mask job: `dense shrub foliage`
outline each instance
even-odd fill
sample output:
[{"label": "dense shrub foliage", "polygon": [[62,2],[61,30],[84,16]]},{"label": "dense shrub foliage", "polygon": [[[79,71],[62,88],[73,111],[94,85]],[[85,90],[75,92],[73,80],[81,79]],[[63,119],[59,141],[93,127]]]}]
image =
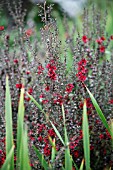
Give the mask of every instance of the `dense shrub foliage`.
[{"label": "dense shrub foliage", "polygon": [[[37,33],[35,28],[24,28],[24,20],[25,12],[21,10],[21,5],[17,6],[14,12],[9,3],[9,12],[13,17],[15,25],[10,30],[0,23],[0,84],[0,146],[0,166],[4,163],[5,157],[5,132],[4,109],[5,87],[5,81],[6,73],[9,77],[12,101],[13,117],[13,124],[14,136],[16,140],[17,114],[20,90],[23,84],[26,91],[24,95],[25,105],[25,121],[28,126],[30,157],[32,169],[41,169],[41,165],[37,159],[34,151],[32,147],[34,145],[44,154],[45,158],[48,162],[51,160],[51,145],[48,136],[56,140],[56,150],[60,151],[63,147],[54,130],[48,120],[50,119],[63,137],[64,137],[63,126],[63,120],[61,108],[62,104],[64,105],[66,116],[66,124],[69,140],[69,145],[72,157],[76,164],[79,166],[84,156],[83,149],[82,120],[83,100],[86,99],[88,114],[90,137],[91,167],[92,169],[97,170],[103,169],[107,166],[113,167],[113,151],[111,145],[111,137],[107,130],[104,127],[99,118],[85,89],[85,85],[88,87],[95,97],[101,107],[109,124],[113,116],[112,117],[113,107],[113,55],[111,49],[112,49],[113,35],[109,36],[105,31],[106,23],[106,14],[102,14],[96,11],[94,7],[91,8],[92,16],[91,16],[89,11],[85,9],[83,17],[83,32],[81,33],[76,32],[76,28],[74,25],[72,32],[68,31],[68,24],[65,17],[64,19],[65,35],[66,39],[64,45],[60,40],[59,32],[56,19],[52,18],[51,15],[52,6],[46,7],[46,3],[41,7],[42,11],[40,13],[44,27],[40,29],[41,39],[37,39]],[[36,107],[30,99],[27,93],[31,95],[41,104],[43,109],[46,114],[46,119],[42,112]],[[55,170],[60,169],[64,163],[64,156],[61,151],[60,157],[56,161],[54,165]]]}]

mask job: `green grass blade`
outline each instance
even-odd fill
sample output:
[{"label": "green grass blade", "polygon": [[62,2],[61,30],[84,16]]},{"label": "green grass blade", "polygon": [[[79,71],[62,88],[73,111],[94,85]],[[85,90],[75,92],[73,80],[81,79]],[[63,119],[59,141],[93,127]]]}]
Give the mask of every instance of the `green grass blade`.
[{"label": "green grass blade", "polygon": [[72,170],[72,159],[70,153],[69,144],[67,132],[65,120],[65,116],[64,107],[62,104],[63,121],[64,121],[64,129],[65,143],[65,147],[66,145],[65,152],[65,170]]},{"label": "green grass blade", "polygon": [[20,169],[23,170],[31,170],[29,157],[28,146],[27,132],[26,128],[23,132],[22,145],[21,144],[20,157]]},{"label": "green grass blade", "polygon": [[24,117],[24,88],[22,88],[21,91],[19,105],[18,113],[17,128],[17,170],[20,163],[20,155],[22,154],[20,154],[22,146],[20,145],[22,145],[23,131]]},{"label": "green grass blade", "polygon": [[41,164],[44,169],[47,170],[49,169],[49,165],[44,158],[43,154],[41,153],[40,152],[34,145],[33,147],[34,149]]},{"label": "green grass blade", "polygon": [[73,159],[72,157],[72,162],[74,166],[76,169],[77,170],[79,170]]},{"label": "green grass blade", "polygon": [[13,159],[14,155],[14,147],[13,145],[9,153],[8,154],[4,164],[3,165],[1,169],[2,170],[10,170],[11,168],[11,160]]},{"label": "green grass blade", "polygon": [[28,93],[27,92],[28,97],[32,100],[30,101],[34,101],[33,102],[40,110],[41,111],[45,113],[43,110],[41,105]]},{"label": "green grass blade", "polygon": [[86,100],[84,101],[83,112],[83,121],[82,125],[83,137],[83,142],[84,150],[85,162],[86,170],[89,170],[90,168],[90,149],[89,134],[89,129],[88,120],[87,113]]},{"label": "green grass blade", "polygon": [[56,134],[59,138],[63,145],[65,146],[65,144],[59,132],[52,122],[50,121],[51,124]]},{"label": "green grass blade", "polygon": [[49,135],[49,139],[51,146],[52,144],[52,149],[51,158],[52,164],[55,160],[55,158],[57,151],[56,151],[55,138],[52,140],[52,139]]},{"label": "green grass blade", "polygon": [[[6,76],[6,92],[5,96],[6,94],[5,103],[5,112],[6,128],[6,160],[8,156],[10,151],[13,146],[13,135],[12,120],[12,114],[11,99],[10,90],[9,85],[8,76]],[[10,161],[10,169],[8,170],[14,170],[14,151],[13,153],[14,149],[12,152],[12,159]]]},{"label": "green grass blade", "polygon": [[105,119],[104,115],[101,110],[97,102],[92,94],[88,89],[86,86],[86,88],[87,90],[91,99],[94,106],[101,120],[108,131],[112,137],[113,140],[113,135],[107,122],[106,117]]},{"label": "green grass blade", "polygon": [[80,168],[79,170],[83,170],[84,164],[84,158],[81,163]]},{"label": "green grass blade", "polygon": [[27,93],[28,96],[31,100],[40,110],[45,116],[46,119],[48,119],[47,116],[42,107],[29,93]]}]

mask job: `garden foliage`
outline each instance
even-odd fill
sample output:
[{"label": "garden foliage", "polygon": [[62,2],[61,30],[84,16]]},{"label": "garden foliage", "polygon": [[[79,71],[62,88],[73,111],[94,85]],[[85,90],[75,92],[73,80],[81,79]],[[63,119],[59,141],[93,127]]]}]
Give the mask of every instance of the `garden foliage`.
[{"label": "garden foliage", "polygon": [[[65,16],[64,20],[65,40],[62,44],[57,24],[57,17],[55,20],[51,15],[53,5],[47,6],[45,1],[40,7],[40,15],[42,20],[43,26],[40,30],[40,39],[38,39],[35,27],[26,29],[24,21],[25,11],[21,10],[21,1],[13,10],[8,2],[9,13],[14,19],[13,24],[15,25],[11,28],[6,27],[0,23],[0,84],[0,113],[0,166],[2,166],[7,158],[8,153],[12,155],[13,149],[12,141],[17,142],[17,158],[14,151],[14,162],[12,161],[11,165],[20,163],[21,155],[20,150],[22,146],[25,153],[27,149],[24,142],[27,143],[26,138],[21,139],[21,135],[24,133],[23,122],[28,125],[28,131],[30,158],[30,164],[32,169],[41,169],[47,167],[57,170],[62,169],[64,167],[69,170],[68,166],[79,167],[86,166],[86,170],[87,170],[91,167],[94,170],[98,170],[113,167],[112,129],[113,119],[112,113],[113,111],[113,56],[112,51],[113,35],[109,35],[106,31],[106,23],[107,15],[99,12],[93,7],[89,10],[85,9],[83,16],[83,28],[82,33],[76,32],[76,25],[74,25],[72,31],[68,30],[69,27]],[[18,124],[17,121],[17,113],[20,115],[18,111],[18,103],[20,103],[20,92],[23,86],[25,90],[24,97],[25,116],[24,114],[18,117]],[[8,100],[6,101],[10,102],[5,105],[6,75],[8,75],[10,84],[10,92],[12,101]],[[7,126],[8,116],[12,117],[13,131],[6,126],[6,131],[5,128],[5,123]],[[21,147],[19,139],[23,141],[23,144]],[[6,118],[4,110],[8,111]],[[6,141],[9,134],[10,140]],[[8,148],[8,142],[10,142],[10,148]],[[85,114],[82,115],[83,109]],[[20,111],[24,113],[24,109]],[[27,134],[25,130],[25,137]],[[24,159],[24,153],[22,157]]]}]

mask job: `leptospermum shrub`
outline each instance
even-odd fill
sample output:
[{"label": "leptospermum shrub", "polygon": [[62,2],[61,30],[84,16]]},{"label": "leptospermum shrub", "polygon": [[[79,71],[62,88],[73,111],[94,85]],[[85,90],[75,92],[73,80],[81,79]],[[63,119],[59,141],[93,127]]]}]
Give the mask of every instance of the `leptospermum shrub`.
[{"label": "leptospermum shrub", "polygon": [[[50,119],[58,130],[62,137],[64,139],[63,124],[63,120],[61,107],[63,103],[66,116],[66,126],[68,134],[70,151],[74,161],[79,167],[84,156],[83,149],[82,120],[83,101],[85,98],[88,111],[89,128],[90,138],[91,168],[95,170],[103,169],[108,166],[113,167],[113,152],[111,144],[111,137],[110,135],[101,122],[92,104],[87,92],[86,93],[85,85],[89,88],[98,102],[109,123],[112,118],[113,100],[113,70],[112,53],[111,51],[112,47],[113,35],[109,35],[105,32],[106,20],[106,14],[101,14],[92,7],[92,16],[85,9],[83,21],[83,32],[79,33],[74,30],[71,35],[66,28],[66,41],[63,48],[61,40],[60,39],[58,27],[56,23],[57,18],[53,19],[50,14],[51,12],[52,6],[46,7],[46,1],[42,7],[41,16],[44,27],[41,30],[41,41],[37,39],[35,28],[24,28],[24,21],[25,11],[21,11],[21,2],[19,2],[14,11],[9,3],[8,4],[9,13],[13,16],[15,26],[10,31],[1,24],[0,25],[1,42],[0,49],[0,75],[1,79],[0,104],[1,113],[0,126],[0,166],[4,163],[5,157],[5,146],[4,109],[5,87],[5,78],[7,73],[9,77],[12,101],[14,138],[16,139],[17,115],[18,105],[20,90],[23,83],[27,94],[26,92],[24,96],[25,104],[25,121],[28,125],[28,129],[30,156],[32,169],[41,169],[41,165],[36,156],[33,147],[33,145],[40,150],[40,152],[44,154],[46,161],[51,161],[51,145],[48,136],[49,136],[56,141],[56,150],[59,151],[62,149],[62,144],[48,120]],[[46,114],[46,119],[42,112],[34,105],[27,93],[32,95],[40,104]],[[55,170],[60,169],[64,163],[64,155],[61,151],[60,157],[55,162]],[[64,26],[67,26],[65,22]]]}]

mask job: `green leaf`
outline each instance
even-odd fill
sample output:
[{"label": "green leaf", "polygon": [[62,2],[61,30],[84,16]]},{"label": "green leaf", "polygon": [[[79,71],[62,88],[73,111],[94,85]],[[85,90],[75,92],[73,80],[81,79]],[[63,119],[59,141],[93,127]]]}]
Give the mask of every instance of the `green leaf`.
[{"label": "green leaf", "polygon": [[41,164],[44,169],[47,170],[49,169],[49,165],[44,158],[43,154],[41,153],[40,152],[34,145],[33,147],[34,149]]},{"label": "green leaf", "polygon": [[54,162],[57,151],[56,151],[55,138],[52,140],[52,139],[49,135],[49,139],[51,146],[52,144],[52,149],[51,158],[52,164]]},{"label": "green leaf", "polygon": [[20,152],[20,169],[23,170],[31,170],[29,157],[28,146],[27,132],[26,128],[23,132],[23,136],[22,141]]},{"label": "green leaf", "polygon": [[27,94],[31,100],[39,109],[45,116],[46,119],[47,117],[47,116],[43,109],[42,110],[42,106],[31,96],[28,92]]},{"label": "green leaf", "polygon": [[74,166],[76,169],[77,170],[79,170],[73,159],[72,157],[72,162]]},{"label": "green leaf", "polygon": [[10,170],[12,165],[11,166],[11,162],[14,156],[14,145],[13,145],[9,153],[8,154],[4,164],[3,165],[1,169],[2,170]]},{"label": "green leaf", "polygon": [[[13,135],[12,120],[12,114],[11,99],[10,90],[9,85],[8,76],[6,76],[6,91],[5,106],[5,112],[6,128],[6,160],[8,156],[10,151],[13,146]],[[9,170],[14,170],[14,151],[13,153],[14,149],[12,152],[12,159],[10,161],[10,166]]]},{"label": "green leaf", "polygon": [[50,121],[51,124],[56,134],[59,138],[63,145],[65,146],[65,144],[59,132],[52,122]]},{"label": "green leaf", "polygon": [[65,143],[65,147],[66,145],[65,152],[65,170],[72,170],[72,159],[70,153],[69,145],[67,131],[66,127],[65,118],[64,106],[62,104],[63,121],[64,121],[64,129]]},{"label": "green leaf", "polygon": [[80,168],[79,170],[83,170],[84,164],[84,158],[81,163]]},{"label": "green leaf", "polygon": [[21,151],[22,145],[23,132],[24,118],[24,88],[22,88],[21,91],[19,105],[18,113],[17,126],[17,170],[19,165],[20,166]]},{"label": "green leaf", "polygon": [[108,131],[112,137],[113,140],[113,133],[111,131],[106,119],[104,116],[104,115],[101,110],[97,102],[92,94],[88,89],[86,86],[86,88],[89,94],[93,104],[101,120]]},{"label": "green leaf", "polygon": [[88,120],[87,113],[86,100],[84,101],[83,112],[83,121],[82,126],[83,136],[83,140],[84,152],[85,160],[86,170],[89,170],[90,168],[90,150],[89,135],[89,131]]}]

